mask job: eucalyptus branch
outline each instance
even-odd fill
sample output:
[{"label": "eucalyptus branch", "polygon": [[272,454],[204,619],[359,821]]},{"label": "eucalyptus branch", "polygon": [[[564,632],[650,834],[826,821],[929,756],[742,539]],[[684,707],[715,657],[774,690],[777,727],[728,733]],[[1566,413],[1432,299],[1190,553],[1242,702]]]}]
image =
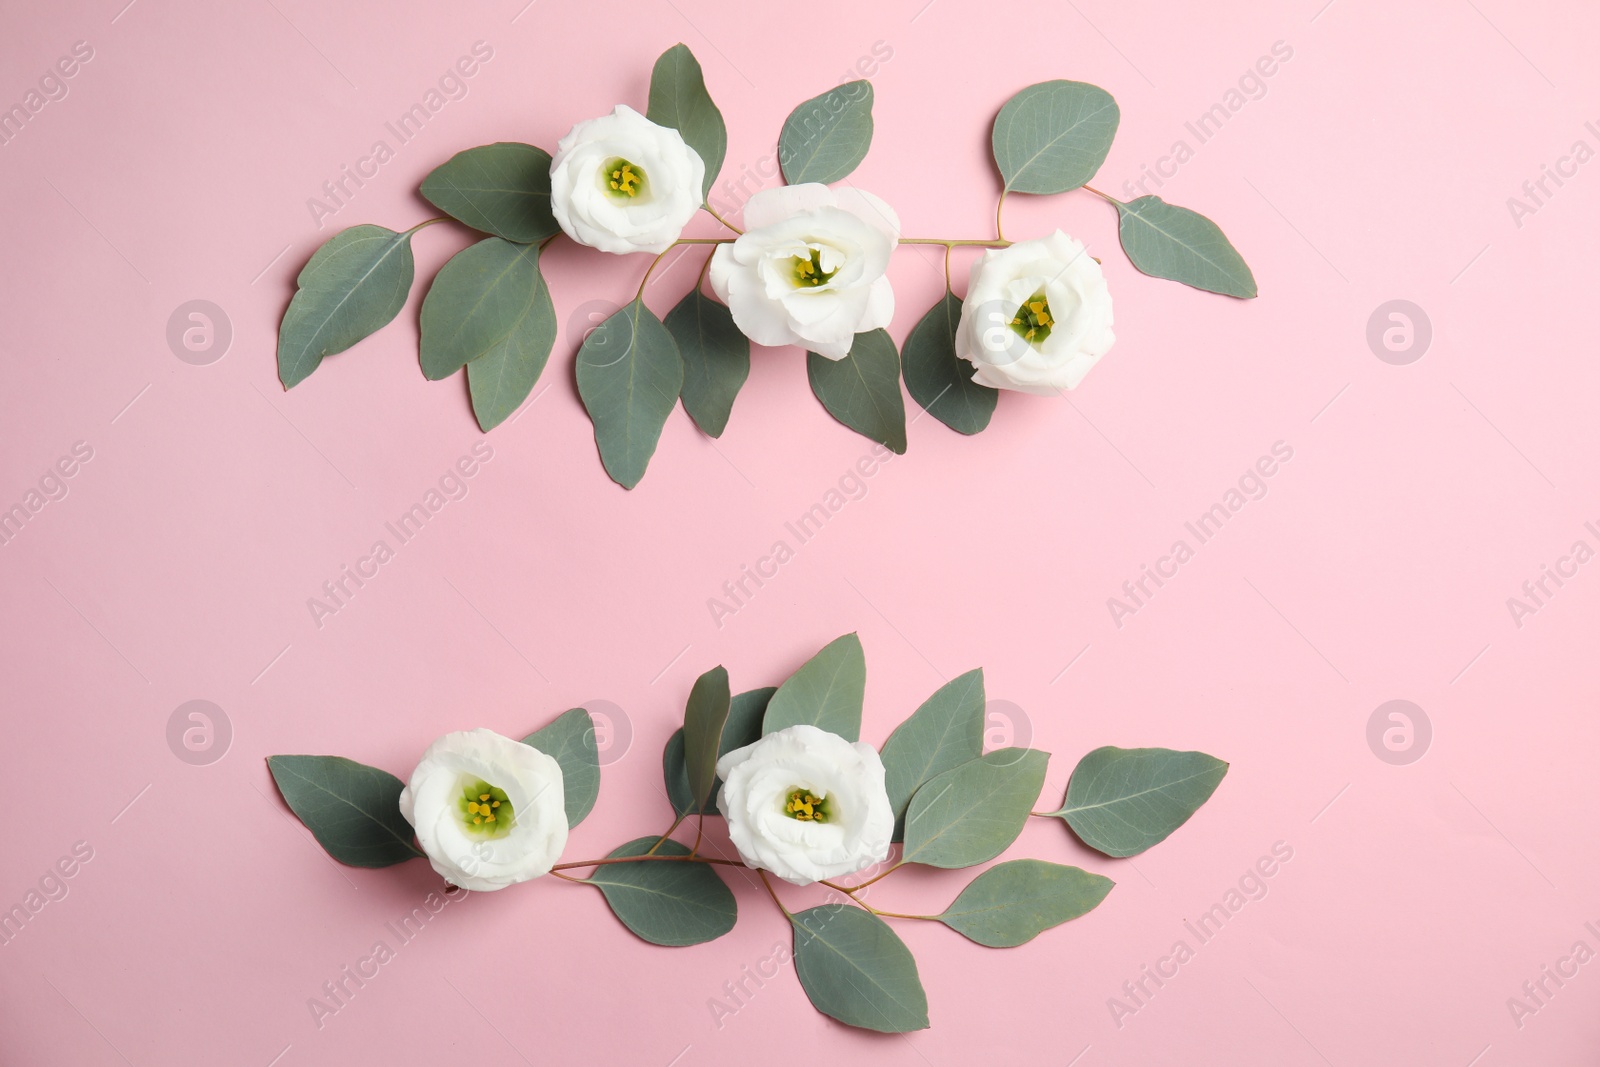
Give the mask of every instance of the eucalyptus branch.
[{"label": "eucalyptus branch", "polygon": [[792,914],[788,910],[782,903],[772,886],[765,871],[758,868],[755,870],[759,876],[769,895],[777,907],[782,911],[786,918],[792,918]]},{"label": "eucalyptus branch", "polygon": [[670,862],[690,862],[743,867],[745,865],[737,861],[717,858],[691,855],[664,855],[647,853],[635,856],[610,857],[594,860],[566,862],[554,865],[551,869],[552,872],[576,868],[595,867],[613,864],[649,861]]}]

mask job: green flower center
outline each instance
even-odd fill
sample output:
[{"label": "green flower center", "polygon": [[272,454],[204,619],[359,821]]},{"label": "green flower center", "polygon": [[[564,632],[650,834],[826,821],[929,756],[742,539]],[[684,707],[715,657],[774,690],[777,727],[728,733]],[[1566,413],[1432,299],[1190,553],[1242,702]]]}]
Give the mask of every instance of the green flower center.
[{"label": "green flower center", "polygon": [[468,779],[463,782],[458,805],[463,827],[469,834],[488,837],[501,837],[508,833],[516,823],[512,804],[504,791],[480,779]]},{"label": "green flower center", "polygon": [[611,196],[621,199],[632,199],[643,193],[646,187],[646,175],[644,170],[626,159],[618,157],[607,161],[603,168],[602,173],[606,188]]},{"label": "green flower center", "polygon": [[1011,329],[1031,345],[1042,344],[1049,335],[1055,322],[1042,288],[1019,307],[1009,324]]},{"label": "green flower center", "polygon": [[791,256],[793,282],[797,288],[815,288],[827,283],[835,276],[838,270],[824,271],[821,262],[821,249],[810,248],[809,257]]},{"label": "green flower center", "polygon": [[799,821],[826,823],[831,818],[830,806],[826,798],[817,796],[806,788],[796,788],[789,794],[784,807],[784,813],[790,817]]}]

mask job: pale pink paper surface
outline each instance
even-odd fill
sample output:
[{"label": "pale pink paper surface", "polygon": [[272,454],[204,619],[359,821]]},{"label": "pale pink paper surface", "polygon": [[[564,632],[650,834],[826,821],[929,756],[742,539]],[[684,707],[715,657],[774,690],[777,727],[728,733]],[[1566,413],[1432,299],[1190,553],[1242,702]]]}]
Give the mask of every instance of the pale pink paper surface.
[{"label": "pale pink paper surface", "polygon": [[[0,952],[5,1064],[722,1063],[746,1061],[927,1063],[1592,1064],[1600,1032],[1600,963],[1515,1014],[1507,1003],[1600,927],[1595,649],[1600,563],[1588,562],[1518,627],[1506,602],[1600,523],[1593,318],[1600,162],[1580,168],[1517,225],[1506,200],[1595,131],[1594,11],[1575,2],[1068,4],[969,2],[721,6],[699,0],[605,8],[546,0],[450,5],[73,1],[6,13],[0,103],[17,102],[79,40],[95,55],[1,152],[6,353],[0,503],[8,508],[80,440],[94,455],[0,553],[6,681],[0,905],[15,905],[80,840],[94,855]],[[1183,139],[1196,151],[1158,192],[1215,218],[1255,267],[1262,298],[1245,304],[1139,276],[1116,247],[1114,213],[1089,194],[1010,201],[1008,236],[1068,229],[1106,261],[1119,342],[1069,401],[1004,395],[990,430],[972,440],[916,418],[909,445],[803,546],[785,529],[871,450],[815,404],[797,351],[759,351],[725,437],[712,444],[677,412],[641,487],[627,494],[604,477],[570,374],[582,303],[628,298],[645,264],[555,245],[547,269],[565,327],[534,406],[484,439],[458,380],[428,384],[416,368],[416,304],[432,271],[469,238],[443,225],[417,235],[419,285],[398,321],[285,395],[274,376],[274,331],[300,265],[337,228],[366,221],[404,228],[432,214],[414,188],[455,150],[498,139],[552,145],[573,122],[644,99],[653,57],[680,39],[693,47],[729,123],[728,182],[763,163],[790,108],[876,55],[876,140],[852,181],[889,199],[913,236],[989,236],[997,187],[986,148],[995,109],[1023,84],[1064,76],[1104,85],[1122,104],[1123,128],[1097,183],[1116,196]],[[625,709],[633,736],[568,850],[575,859],[665,826],[658,757],[696,673],[723,662],[739,688],[776,683],[824,641],[856,629],[869,655],[865,738],[877,742],[947,676],[981,665],[1014,735],[1054,753],[1044,804],[1057,800],[1075,759],[1102,743],[1204,749],[1233,765],[1213,801],[1166,843],[1132,862],[1103,859],[1036,819],[1012,853],[1083,865],[1119,882],[1102,908],[1015,951],[987,951],[935,925],[910,926],[935,1029],[901,1038],[851,1032],[812,1011],[788,967],[728,1016],[711,1004],[788,935],[760,888],[734,876],[742,921],[726,939],[683,951],[646,946],[619,926],[593,891],[549,880],[452,905],[403,948],[387,928],[440,883],[423,863],[378,872],[336,868],[285,811],[262,761],[273,752],[340,753],[402,774],[437,733],[484,725],[518,737],[569,706],[601,698]],[[1278,443],[1294,457],[1134,615],[1115,625],[1108,604]],[[306,201],[361,158],[479,40],[494,56],[319,230]],[[216,302],[232,321],[231,350],[207,367],[180,362],[165,340],[169,314],[193,298]],[[1424,307],[1434,340],[1419,362],[1390,366],[1367,347],[1368,317],[1394,298]],[[190,766],[168,749],[167,719],[192,698],[222,706],[234,735],[220,762]],[[1434,737],[1420,762],[1390,766],[1368,748],[1368,717],[1391,698],[1423,707]],[[384,529],[482,441],[494,455],[408,545]],[[1294,856],[1203,946],[1187,929],[1280,841]],[[895,258],[898,339],[941,291],[938,255],[908,248]],[[1293,53],[1204,145],[1187,128],[1281,40]],[[306,602],[383,537],[396,557],[319,628]],[[880,884],[881,907],[938,910],[967,875],[913,870]],[[321,1026],[307,1002],[382,939],[396,957]],[[707,602],[783,539],[796,556],[719,628]],[[1138,1004],[1122,991],[1182,939],[1195,957]],[[696,253],[664,264],[647,300],[664,314],[700,266]]]}]

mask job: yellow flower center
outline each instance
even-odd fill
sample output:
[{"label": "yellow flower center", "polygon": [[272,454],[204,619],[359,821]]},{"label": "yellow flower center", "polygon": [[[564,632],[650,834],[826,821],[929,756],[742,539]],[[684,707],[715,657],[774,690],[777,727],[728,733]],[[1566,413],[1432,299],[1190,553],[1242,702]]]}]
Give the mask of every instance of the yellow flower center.
[{"label": "yellow flower center", "polygon": [[514,809],[504,791],[480,779],[472,779],[464,782],[458,804],[463,826],[471,834],[499,837],[509,832],[515,821]]},{"label": "yellow flower center", "polygon": [[1009,324],[1013,331],[1029,343],[1035,345],[1040,344],[1048,337],[1055,322],[1053,318],[1044,292],[1042,288],[1020,306]]},{"label": "yellow flower center", "polygon": [[645,171],[634,164],[620,157],[607,161],[603,169],[603,178],[610,195],[619,198],[634,198],[644,191],[646,179]]},{"label": "yellow flower center", "polygon": [[826,798],[817,796],[807,789],[798,788],[790,792],[784,807],[784,813],[795,820],[828,823],[830,816],[829,806]]},{"label": "yellow flower center", "polygon": [[793,281],[797,288],[814,288],[825,284],[837,273],[837,269],[826,272],[821,265],[821,249],[811,248],[808,257],[796,256],[791,257]]}]

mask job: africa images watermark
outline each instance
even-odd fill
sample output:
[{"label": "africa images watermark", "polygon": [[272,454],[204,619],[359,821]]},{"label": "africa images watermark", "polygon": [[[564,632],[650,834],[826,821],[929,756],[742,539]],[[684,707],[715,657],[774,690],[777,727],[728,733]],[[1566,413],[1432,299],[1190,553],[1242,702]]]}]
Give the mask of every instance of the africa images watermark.
[{"label": "africa images watermark", "polygon": [[[1568,581],[1578,576],[1581,567],[1595,557],[1595,549],[1585,540],[1581,538],[1574,541],[1566,553],[1556,558],[1553,565],[1541,563],[1539,575],[1524,581],[1519,595],[1506,598],[1506,606],[1515,627],[1520,630],[1526,623],[1527,617],[1537,614]],[[1584,523],[1584,529],[1600,542],[1600,530],[1592,520]]]},{"label": "africa images watermark", "polygon": [[7,507],[0,503],[0,546],[9,545],[22,531],[48,504],[65,499],[70,491],[69,481],[81,471],[82,467],[94,458],[94,449],[88,442],[80,440],[72,445],[69,453],[63,455],[46,467],[33,486],[27,489],[18,501]]},{"label": "africa images watermark", "polygon": [[896,455],[886,447],[878,443],[868,452],[860,456],[817,501],[793,520],[783,523],[786,536],[778,538],[765,554],[748,564],[741,564],[739,574],[723,583],[722,596],[708,597],[706,605],[716,629],[721,629],[726,619],[739,613],[767,583],[777,577],[782,566],[794,559],[799,548],[813,539],[829,521],[851,502],[864,499],[869,493],[868,481]]},{"label": "africa images watermark", "polygon": [[482,40],[472,43],[470,54],[461,56],[439,76],[435,85],[428,88],[419,100],[393,120],[383,123],[387,137],[375,140],[367,154],[360,157],[352,164],[341,164],[337,176],[323,183],[320,196],[307,198],[306,205],[317,228],[322,230],[326,219],[339,213],[368,181],[377,178],[382,166],[395,158],[398,150],[417,137],[432,118],[443,110],[448,103],[465,99],[469,92],[468,82],[494,57],[494,48]]},{"label": "africa images watermark", "polygon": [[[1528,1019],[1546,1008],[1567,982],[1577,977],[1582,967],[1595,957],[1595,950],[1581,937],[1571,947],[1568,953],[1556,959],[1553,964],[1541,965],[1538,976],[1522,983],[1520,995],[1514,995],[1506,999],[1506,1006],[1518,1030],[1524,1029]],[[1600,941],[1600,930],[1594,921],[1584,923],[1585,930]]]},{"label": "africa images watermark", "polygon": [[26,90],[18,102],[8,106],[0,104],[0,146],[9,145],[51,103],[64,100],[70,92],[69,82],[96,56],[93,46],[87,40],[79,40],[71,46],[70,54],[60,56],[36,81],[35,85]]},{"label": "africa images watermark", "polygon": [[69,853],[62,856],[37,879],[36,886],[28,889],[19,903],[0,913],[0,947],[10,945],[48,904],[64,900],[70,892],[69,880],[76,876],[86,864],[94,858],[94,849],[88,842],[79,840],[72,845]]},{"label": "africa images watermark", "polygon": [[1178,976],[1182,967],[1194,959],[1200,949],[1214,940],[1228,922],[1242,911],[1248,903],[1264,900],[1269,892],[1269,882],[1294,856],[1294,849],[1284,840],[1273,842],[1269,854],[1260,856],[1225,892],[1220,900],[1202,913],[1192,922],[1185,920],[1183,926],[1195,943],[1186,938],[1179,938],[1167,953],[1154,961],[1141,966],[1138,976],[1123,983],[1121,995],[1107,998],[1107,1008],[1117,1028],[1122,1030],[1127,1019],[1145,1009],[1165,985]]},{"label": "africa images watermark", "polygon": [[384,924],[385,933],[395,940],[392,948],[386,938],[380,938],[375,941],[368,953],[343,966],[335,976],[323,983],[320,996],[307,997],[306,1005],[318,1030],[323,1029],[327,1020],[349,1006],[359,991],[382,973],[382,968],[397,958],[399,950],[412,942],[449,904],[462,902],[470,896],[470,892],[448,884],[441,890],[428,892],[421,903],[399,918]]},{"label": "africa images watermark", "polygon": [[1282,39],[1272,43],[1269,53],[1261,56],[1239,76],[1235,85],[1228,88],[1217,102],[1184,125],[1187,136],[1176,139],[1166,154],[1157,158],[1153,164],[1141,164],[1139,178],[1125,180],[1122,184],[1123,193],[1130,198],[1142,195],[1152,195],[1151,182],[1157,190],[1178,174],[1181,167],[1194,158],[1199,148],[1217,136],[1228,122],[1251,102],[1265,98],[1269,90],[1269,82],[1294,56],[1294,49]]},{"label": "africa images watermark", "polygon": [[[1568,180],[1575,178],[1583,165],[1595,158],[1596,150],[1587,140],[1580,138],[1575,140],[1566,153],[1556,159],[1554,165],[1541,163],[1539,175],[1523,182],[1520,192],[1523,196],[1509,196],[1505,202],[1512,221],[1517,229],[1522,229],[1527,218],[1536,214],[1551,201]],[[1593,120],[1584,123],[1584,130],[1600,144],[1600,130]]]},{"label": "africa images watermark", "polygon": [[1247,503],[1265,498],[1269,493],[1268,480],[1295,455],[1293,448],[1280,439],[1272,445],[1269,453],[1258,458],[1222,496],[1219,500],[1183,526],[1196,543],[1192,546],[1186,538],[1176,539],[1166,555],[1158,557],[1153,565],[1141,564],[1138,577],[1124,581],[1121,596],[1107,597],[1106,606],[1117,629],[1122,629],[1127,619],[1142,610],[1166,583],[1178,575],[1180,568],[1194,558],[1198,548],[1209,542],[1233,516],[1243,510]]},{"label": "africa images watermark", "polygon": [[438,478],[436,486],[428,488],[418,501],[392,521],[384,524],[385,531],[396,541],[392,547],[386,538],[378,538],[366,553],[350,564],[341,565],[339,574],[323,583],[321,596],[308,597],[305,604],[317,629],[322,629],[328,616],[335,615],[348,606],[359,590],[380,573],[383,566],[395,558],[398,548],[413,540],[430,520],[445,508],[448,502],[463,500],[469,494],[469,482],[494,455],[493,448],[485,440],[472,444],[468,454],[464,454]]}]

